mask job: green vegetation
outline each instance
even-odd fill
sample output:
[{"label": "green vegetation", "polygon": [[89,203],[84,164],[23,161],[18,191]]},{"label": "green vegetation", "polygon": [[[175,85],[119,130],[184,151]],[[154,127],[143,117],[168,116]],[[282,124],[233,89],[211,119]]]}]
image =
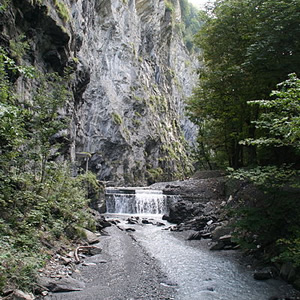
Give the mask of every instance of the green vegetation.
[{"label": "green vegetation", "polygon": [[15,40],[13,39],[12,38],[9,42],[11,54],[16,60],[20,60],[25,54],[27,50],[29,50],[30,47],[28,41],[27,43],[25,35],[19,35]]},{"label": "green vegetation", "polygon": [[[249,247],[256,248],[258,245],[263,248],[272,246],[272,250],[269,259],[279,262],[293,262],[295,266],[300,267],[300,245],[299,241],[300,231],[300,209],[298,201],[300,185],[299,178],[300,172],[297,163],[300,153],[300,81],[295,74],[290,74],[289,79],[278,85],[278,90],[273,91],[270,95],[276,97],[270,100],[256,101],[250,101],[249,105],[258,105],[262,111],[257,121],[255,121],[255,127],[260,130],[260,134],[257,138],[244,140],[242,144],[255,146],[268,157],[261,156],[260,159],[271,163],[270,164],[249,169],[232,170],[232,177],[238,179],[249,180],[265,192],[266,198],[254,207],[243,207],[238,213],[238,217],[243,216],[237,225],[241,230],[240,232],[247,232],[247,236],[243,234],[237,237]],[[278,160],[282,151],[286,153],[284,162]],[[254,242],[253,235],[257,237]],[[279,152],[279,156],[273,157]],[[271,165],[277,161],[277,165]]]},{"label": "green vegetation", "polygon": [[120,125],[121,125],[123,121],[121,116],[117,113],[113,112],[112,115],[113,120],[115,124]]},{"label": "green vegetation", "polygon": [[164,0],[165,5],[166,9],[166,11],[173,12],[174,8],[173,3],[169,0]]},{"label": "green vegetation", "polygon": [[[31,290],[39,268],[44,265],[46,259],[52,254],[50,245],[57,246],[81,235],[81,228],[93,228],[93,222],[88,212],[87,207],[89,201],[87,196],[91,189],[97,189],[95,175],[88,173],[75,178],[71,177],[68,163],[56,162],[56,157],[60,156],[62,147],[55,139],[55,135],[67,126],[67,117],[64,122],[57,112],[59,108],[65,105],[69,96],[68,87],[68,73],[63,78],[54,73],[43,75],[39,74],[30,67],[19,66],[0,48],[0,165],[0,292],[7,287]],[[33,77],[38,86],[32,92],[32,97],[20,100],[9,77],[13,74],[15,76],[24,75],[28,81]]]},{"label": "green vegetation", "polygon": [[182,31],[185,44],[189,51],[191,52],[195,49],[194,36],[199,30],[202,24],[202,20],[199,17],[199,10],[196,9],[193,5],[188,2],[188,0],[180,0],[180,4],[182,17],[183,24],[181,25],[181,29]]},{"label": "green vegetation", "polygon": [[12,0],[2,0],[0,4],[0,13],[5,10],[6,10],[8,6],[11,1]]},{"label": "green vegetation", "polygon": [[265,259],[280,262],[291,262],[299,269],[300,255],[300,245],[299,240],[300,232],[299,185],[300,131],[300,81],[297,77],[300,73],[300,42],[294,38],[300,34],[300,2],[295,0],[284,1],[266,0],[226,0],[215,2],[214,8],[203,17],[204,24],[197,35],[196,41],[202,52],[203,66],[199,71],[200,76],[199,85],[188,102],[189,116],[199,127],[198,146],[198,156],[203,168],[223,168],[230,167],[234,178],[250,181],[265,193],[264,199],[252,199],[252,203],[242,202],[236,214],[237,218],[237,238],[241,245],[265,254]]},{"label": "green vegetation", "polygon": [[42,5],[44,0],[30,0],[31,4],[38,5]]},{"label": "green vegetation", "polygon": [[271,0],[259,1],[244,1],[227,0],[217,3],[214,11],[207,15],[207,19],[197,36],[196,43],[202,50],[205,63],[199,71],[200,77],[200,84],[194,92],[194,96],[188,101],[190,118],[199,126],[199,150],[202,156],[207,157],[210,165],[227,166],[236,168],[257,163],[257,147],[243,146],[240,141],[250,138],[254,138],[259,133],[252,121],[256,120],[260,113],[258,106],[250,106],[246,103],[251,100],[268,99],[272,90],[276,88],[276,84],[286,79],[289,73],[300,73],[299,64],[295,63],[300,59],[299,44],[293,37],[299,33],[299,1],[275,1]]},{"label": "green vegetation", "polygon": [[161,180],[162,177],[163,179],[164,171],[160,168],[150,168],[148,169],[147,170],[146,175],[148,182],[152,183],[157,182]]},{"label": "green vegetation", "polygon": [[70,20],[70,18],[69,11],[67,7],[64,3],[59,0],[54,0],[54,4],[58,14],[62,20],[64,20],[66,22]]}]

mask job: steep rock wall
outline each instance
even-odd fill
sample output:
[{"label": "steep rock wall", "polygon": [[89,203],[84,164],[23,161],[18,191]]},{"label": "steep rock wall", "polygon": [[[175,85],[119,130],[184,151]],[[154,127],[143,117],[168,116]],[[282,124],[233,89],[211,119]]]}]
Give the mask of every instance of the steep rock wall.
[{"label": "steep rock wall", "polygon": [[[90,156],[88,167],[98,174],[98,179],[118,182],[118,184],[143,184],[161,180],[169,180],[186,176],[192,167],[188,154],[189,143],[193,144],[194,128],[184,115],[184,99],[189,96],[196,80],[196,76],[193,72],[195,65],[184,45],[177,25],[181,20],[179,0],[172,0],[173,10],[166,8],[164,0],[63,0],[64,5],[69,9],[69,18],[63,17],[55,1],[14,0],[12,9],[6,23],[2,25],[1,43],[6,44],[5,37],[25,33],[26,37],[30,38],[31,50],[29,61],[43,71],[54,71],[61,72],[64,66],[70,65],[76,70],[73,85],[74,98],[72,105],[67,109],[72,111],[69,138],[70,143],[69,147],[72,160],[85,165],[81,158]],[[19,85],[23,91],[27,88],[23,80]]]},{"label": "steep rock wall", "polygon": [[75,10],[78,14],[75,18],[77,31],[84,37],[82,47],[78,54],[79,58],[89,62],[91,73],[91,81],[84,95],[84,100],[81,109],[80,130],[78,134],[78,146],[80,151],[92,153],[90,166],[104,180],[124,181],[137,184],[158,179],[171,179],[184,176],[191,168],[190,161],[187,155],[187,144],[183,135],[190,137],[191,125],[184,116],[184,108],[183,99],[191,93],[191,89],[195,81],[195,76],[192,72],[191,61],[179,34],[175,32],[175,24],[181,21],[179,2],[175,0],[173,12],[166,9],[164,1],[158,0],[141,0],[117,1],[107,0],[94,2],[77,1]]}]

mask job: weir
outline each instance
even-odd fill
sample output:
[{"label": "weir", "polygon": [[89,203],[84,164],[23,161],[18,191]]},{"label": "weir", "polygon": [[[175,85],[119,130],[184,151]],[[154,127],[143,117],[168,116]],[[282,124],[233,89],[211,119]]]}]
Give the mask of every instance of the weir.
[{"label": "weir", "polygon": [[106,188],[106,203],[107,213],[135,214],[163,214],[167,213],[168,207],[168,203],[170,200],[170,196],[163,194],[163,191],[159,190],[154,190],[143,188]]}]

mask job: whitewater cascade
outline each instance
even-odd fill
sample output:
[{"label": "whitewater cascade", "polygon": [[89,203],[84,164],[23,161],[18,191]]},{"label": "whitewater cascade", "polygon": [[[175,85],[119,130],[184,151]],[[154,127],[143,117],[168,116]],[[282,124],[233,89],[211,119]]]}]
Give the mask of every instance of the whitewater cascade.
[{"label": "whitewater cascade", "polygon": [[163,194],[162,190],[156,190],[137,188],[106,188],[106,203],[107,213],[144,214],[163,214],[167,212],[167,208],[168,196]]}]

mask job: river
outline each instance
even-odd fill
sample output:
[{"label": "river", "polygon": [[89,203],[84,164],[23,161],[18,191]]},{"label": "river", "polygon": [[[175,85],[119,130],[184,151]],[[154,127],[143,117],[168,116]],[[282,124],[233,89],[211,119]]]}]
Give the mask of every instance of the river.
[{"label": "river", "polygon": [[[253,279],[253,269],[244,263],[240,252],[235,250],[221,251],[210,251],[208,247],[209,240],[193,241],[186,241],[186,233],[172,232],[161,227],[150,224],[127,224],[126,220],[131,214],[126,214],[108,215],[111,217],[116,217],[122,221],[119,227],[136,229],[131,234],[146,250],[151,256],[158,260],[163,270],[167,275],[170,282],[166,284],[176,289],[176,300],[232,300],[236,299],[243,300],[264,300],[276,297],[275,299],[281,299],[286,296],[294,294],[291,286],[282,281],[270,279],[266,281],[257,281]],[[147,203],[143,202],[144,207],[154,208],[149,210],[140,207],[138,213],[133,215],[139,218],[139,220],[144,219],[151,220],[151,223],[162,222],[160,214],[146,214],[150,212],[163,212],[166,208],[160,207],[166,203],[159,195],[157,204],[155,201],[156,196],[150,197],[147,191],[147,199],[152,203]],[[118,213],[124,213],[129,206],[125,200],[127,196],[137,207],[141,206],[138,199],[142,198],[139,191],[139,195],[135,200],[134,197],[125,195],[123,198],[118,195],[115,205],[118,209]],[[136,212],[135,208],[128,212]],[[110,212],[114,209],[110,205]],[[159,194],[156,190],[155,195]],[[167,223],[165,227],[170,226]]]}]

